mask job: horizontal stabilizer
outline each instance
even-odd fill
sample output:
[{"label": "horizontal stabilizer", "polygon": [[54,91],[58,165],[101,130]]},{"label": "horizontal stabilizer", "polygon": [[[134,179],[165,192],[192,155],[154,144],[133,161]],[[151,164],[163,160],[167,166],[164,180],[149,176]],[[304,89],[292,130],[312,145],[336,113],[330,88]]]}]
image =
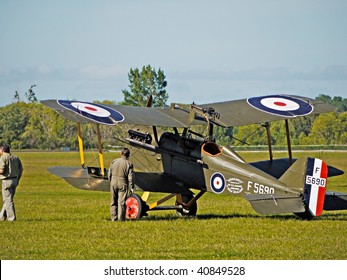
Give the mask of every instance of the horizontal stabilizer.
[{"label": "horizontal stabilizer", "polygon": [[346,210],[347,208],[347,194],[345,193],[334,192],[328,191],[330,192],[326,192],[324,204],[324,210]]},{"label": "horizontal stabilizer", "polygon": [[[282,158],[278,159],[274,159],[273,161],[267,160],[249,163],[251,165],[274,177],[278,179],[285,173],[290,166],[289,159],[287,158]],[[343,171],[332,166],[328,166],[328,177],[343,175],[344,173]],[[297,161],[293,158],[293,162]]]},{"label": "horizontal stabilizer", "polygon": [[260,214],[276,214],[287,213],[304,212],[305,208],[301,197],[277,197],[273,195],[247,195],[244,197],[248,200],[255,211]]},{"label": "horizontal stabilizer", "polygon": [[189,195],[194,194],[179,181],[173,177],[162,173],[153,173],[139,172],[135,172],[135,185],[144,191],[164,193],[172,193]]}]

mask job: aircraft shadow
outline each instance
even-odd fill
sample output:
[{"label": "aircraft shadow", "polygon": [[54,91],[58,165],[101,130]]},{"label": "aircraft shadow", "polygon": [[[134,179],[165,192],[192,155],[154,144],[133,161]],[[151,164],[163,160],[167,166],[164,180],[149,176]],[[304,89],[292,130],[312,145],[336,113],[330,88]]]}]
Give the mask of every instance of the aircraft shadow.
[{"label": "aircraft shadow", "polygon": [[[186,217],[182,217],[171,215],[164,216],[160,216],[150,215],[141,219],[141,220],[146,221],[161,221],[180,220],[184,219],[193,220],[204,220],[223,219],[227,220],[228,219],[246,218],[255,219],[261,219],[284,220],[282,221],[292,220],[305,221],[299,217],[294,214],[282,215],[269,215],[247,214],[239,214],[234,214],[223,215],[213,214],[203,214],[194,216]],[[317,218],[315,218],[310,222],[326,220],[330,221],[334,220],[347,221],[347,214],[341,213],[332,213],[330,214],[325,214]]]},{"label": "aircraft shadow", "polygon": [[[204,220],[225,219],[225,220],[242,218],[255,219],[268,219],[282,221],[294,220],[303,221],[301,218],[293,214],[271,215],[247,214],[242,214],[235,213],[231,214],[224,215],[212,214],[202,214],[194,216],[184,217],[180,217],[173,214],[173,215],[158,216],[149,214],[149,215],[144,217],[139,220],[127,220],[127,222],[165,221],[184,220]],[[310,221],[310,222],[321,221],[347,221],[347,213],[327,213]],[[71,218],[67,219],[63,217],[46,219],[42,218],[24,218],[20,221],[30,222],[65,221],[67,220],[72,221],[80,221],[85,219],[83,218]],[[102,220],[109,221],[109,218],[104,217]]]},{"label": "aircraft shadow", "polygon": [[225,219],[225,220],[241,218],[259,219],[263,219],[267,218],[276,219],[287,220],[294,219],[292,220],[301,219],[295,216],[275,216],[277,217],[271,216],[260,216],[256,214],[231,214],[227,215],[207,214],[204,214],[200,215],[186,217],[172,216],[158,216],[150,215],[146,217],[142,218],[142,220],[151,221],[159,221],[180,220],[184,219],[191,220],[206,220],[221,219]]}]

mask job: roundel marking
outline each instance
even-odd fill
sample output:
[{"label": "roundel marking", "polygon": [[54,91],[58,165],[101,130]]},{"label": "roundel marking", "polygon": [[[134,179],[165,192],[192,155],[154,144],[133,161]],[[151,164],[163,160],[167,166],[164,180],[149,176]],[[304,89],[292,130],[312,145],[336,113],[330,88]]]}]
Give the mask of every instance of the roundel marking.
[{"label": "roundel marking", "polygon": [[260,102],[262,105],[268,108],[280,111],[290,111],[297,110],[301,107],[300,106],[297,102],[283,98],[262,98]]},{"label": "roundel marking", "polygon": [[275,115],[286,117],[294,117],[308,115],[313,111],[314,107],[308,102],[296,97],[281,95],[269,95],[271,96],[253,97],[247,99],[248,104],[257,109],[261,111]]},{"label": "roundel marking", "polygon": [[278,106],[286,106],[286,103],[277,101],[275,101],[274,104]]},{"label": "roundel marking", "polygon": [[113,109],[103,105],[99,104],[95,104],[87,102],[74,101],[62,100],[57,100],[57,103],[66,109],[74,112],[79,114],[88,119],[96,122],[102,124],[110,125],[114,125],[124,120],[124,116],[119,112]]},{"label": "roundel marking", "polygon": [[223,192],[226,186],[226,184],[224,176],[220,173],[216,172],[211,176],[210,183],[212,191],[218,194]]},{"label": "roundel marking", "polygon": [[84,107],[88,110],[95,111],[96,111],[98,110],[89,106]]},{"label": "roundel marking", "polygon": [[81,102],[72,102],[71,105],[78,110],[98,117],[108,117],[111,115],[110,111],[107,110],[97,105],[92,104],[88,104]]}]

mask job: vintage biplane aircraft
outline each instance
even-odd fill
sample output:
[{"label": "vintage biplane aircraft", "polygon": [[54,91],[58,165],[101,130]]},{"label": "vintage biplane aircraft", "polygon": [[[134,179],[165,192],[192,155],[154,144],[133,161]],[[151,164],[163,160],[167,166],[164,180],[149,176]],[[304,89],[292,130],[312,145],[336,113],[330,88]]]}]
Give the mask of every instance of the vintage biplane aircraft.
[{"label": "vintage biplane aircraft", "polygon": [[[82,167],[49,167],[50,172],[62,178],[79,189],[109,191],[109,183],[107,179],[107,170],[104,165],[101,143],[100,125],[112,126],[117,125],[133,125],[132,129],[127,129],[127,136],[120,140],[131,149],[131,160],[135,167],[135,184],[138,190],[143,191],[142,197],[133,193],[127,200],[127,219],[137,219],[147,215],[148,211],[155,210],[174,209],[180,216],[197,215],[197,200],[206,192],[240,196],[248,200],[255,211],[262,214],[294,213],[304,219],[310,219],[321,214],[323,210],[340,210],[347,209],[347,194],[326,191],[327,178],[343,174],[341,170],[327,165],[321,159],[305,157],[294,160],[292,156],[289,134],[288,121],[293,118],[333,111],[334,107],[309,98],[289,95],[268,95],[239,100],[196,105],[172,104],[166,108],[152,107],[150,98],[146,107],[140,107],[116,105],[103,105],[86,102],[63,100],[46,100],[41,102],[56,111],[66,118],[77,123],[81,163]],[[221,147],[216,144],[213,131],[214,126],[228,127],[255,124],[263,124],[268,136],[270,160],[248,163],[229,146]],[[80,125],[88,123],[97,124],[100,166],[85,166],[82,135]],[[273,159],[269,122],[283,120],[286,126],[289,157],[285,159]],[[148,205],[149,192],[165,193],[166,197]],[[207,127],[205,135],[194,132],[192,128],[203,125]],[[165,205],[163,203],[176,196],[174,205]],[[166,131],[162,133],[157,132],[159,127]]]}]

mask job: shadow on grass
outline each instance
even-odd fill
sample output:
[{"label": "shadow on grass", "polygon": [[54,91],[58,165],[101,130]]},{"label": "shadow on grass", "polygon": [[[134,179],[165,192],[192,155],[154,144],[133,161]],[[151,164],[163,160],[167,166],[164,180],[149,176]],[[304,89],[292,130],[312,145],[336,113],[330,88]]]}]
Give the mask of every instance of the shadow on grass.
[{"label": "shadow on grass", "polygon": [[[202,220],[225,219],[225,220],[232,219],[246,218],[253,219],[267,219],[283,221],[292,220],[303,221],[307,221],[302,219],[294,214],[270,215],[246,214],[239,214],[236,213],[232,214],[223,215],[213,214],[204,214],[195,216],[181,217],[173,215],[160,216],[150,215],[141,219],[141,220],[146,221],[161,221],[180,220],[184,219],[191,220]],[[347,213],[332,213],[330,214],[325,214],[319,217],[313,219],[311,222],[324,220],[331,221],[335,220],[342,221],[347,221]]]},{"label": "shadow on grass", "polygon": [[[138,220],[127,220],[127,222],[152,221],[164,221],[187,220],[207,220],[222,219],[226,220],[233,219],[243,219],[245,218],[250,219],[263,220],[270,219],[268,220],[288,221],[293,220],[302,221],[307,221],[302,219],[294,214],[269,215],[251,214],[244,214],[235,213],[226,215],[216,214],[204,214],[193,216],[180,217],[174,214],[170,215],[169,214],[164,216],[152,215],[150,214]],[[62,217],[40,218],[23,218],[19,220],[29,222],[50,222],[73,221],[78,222],[87,221],[91,221],[90,219],[80,216],[82,217],[71,217],[67,218]],[[325,213],[321,216],[317,217],[309,222],[320,221],[347,221],[347,213]],[[101,220],[106,221],[111,221],[108,217],[103,217]],[[100,222],[100,219],[97,219],[93,221],[99,220]]]}]

